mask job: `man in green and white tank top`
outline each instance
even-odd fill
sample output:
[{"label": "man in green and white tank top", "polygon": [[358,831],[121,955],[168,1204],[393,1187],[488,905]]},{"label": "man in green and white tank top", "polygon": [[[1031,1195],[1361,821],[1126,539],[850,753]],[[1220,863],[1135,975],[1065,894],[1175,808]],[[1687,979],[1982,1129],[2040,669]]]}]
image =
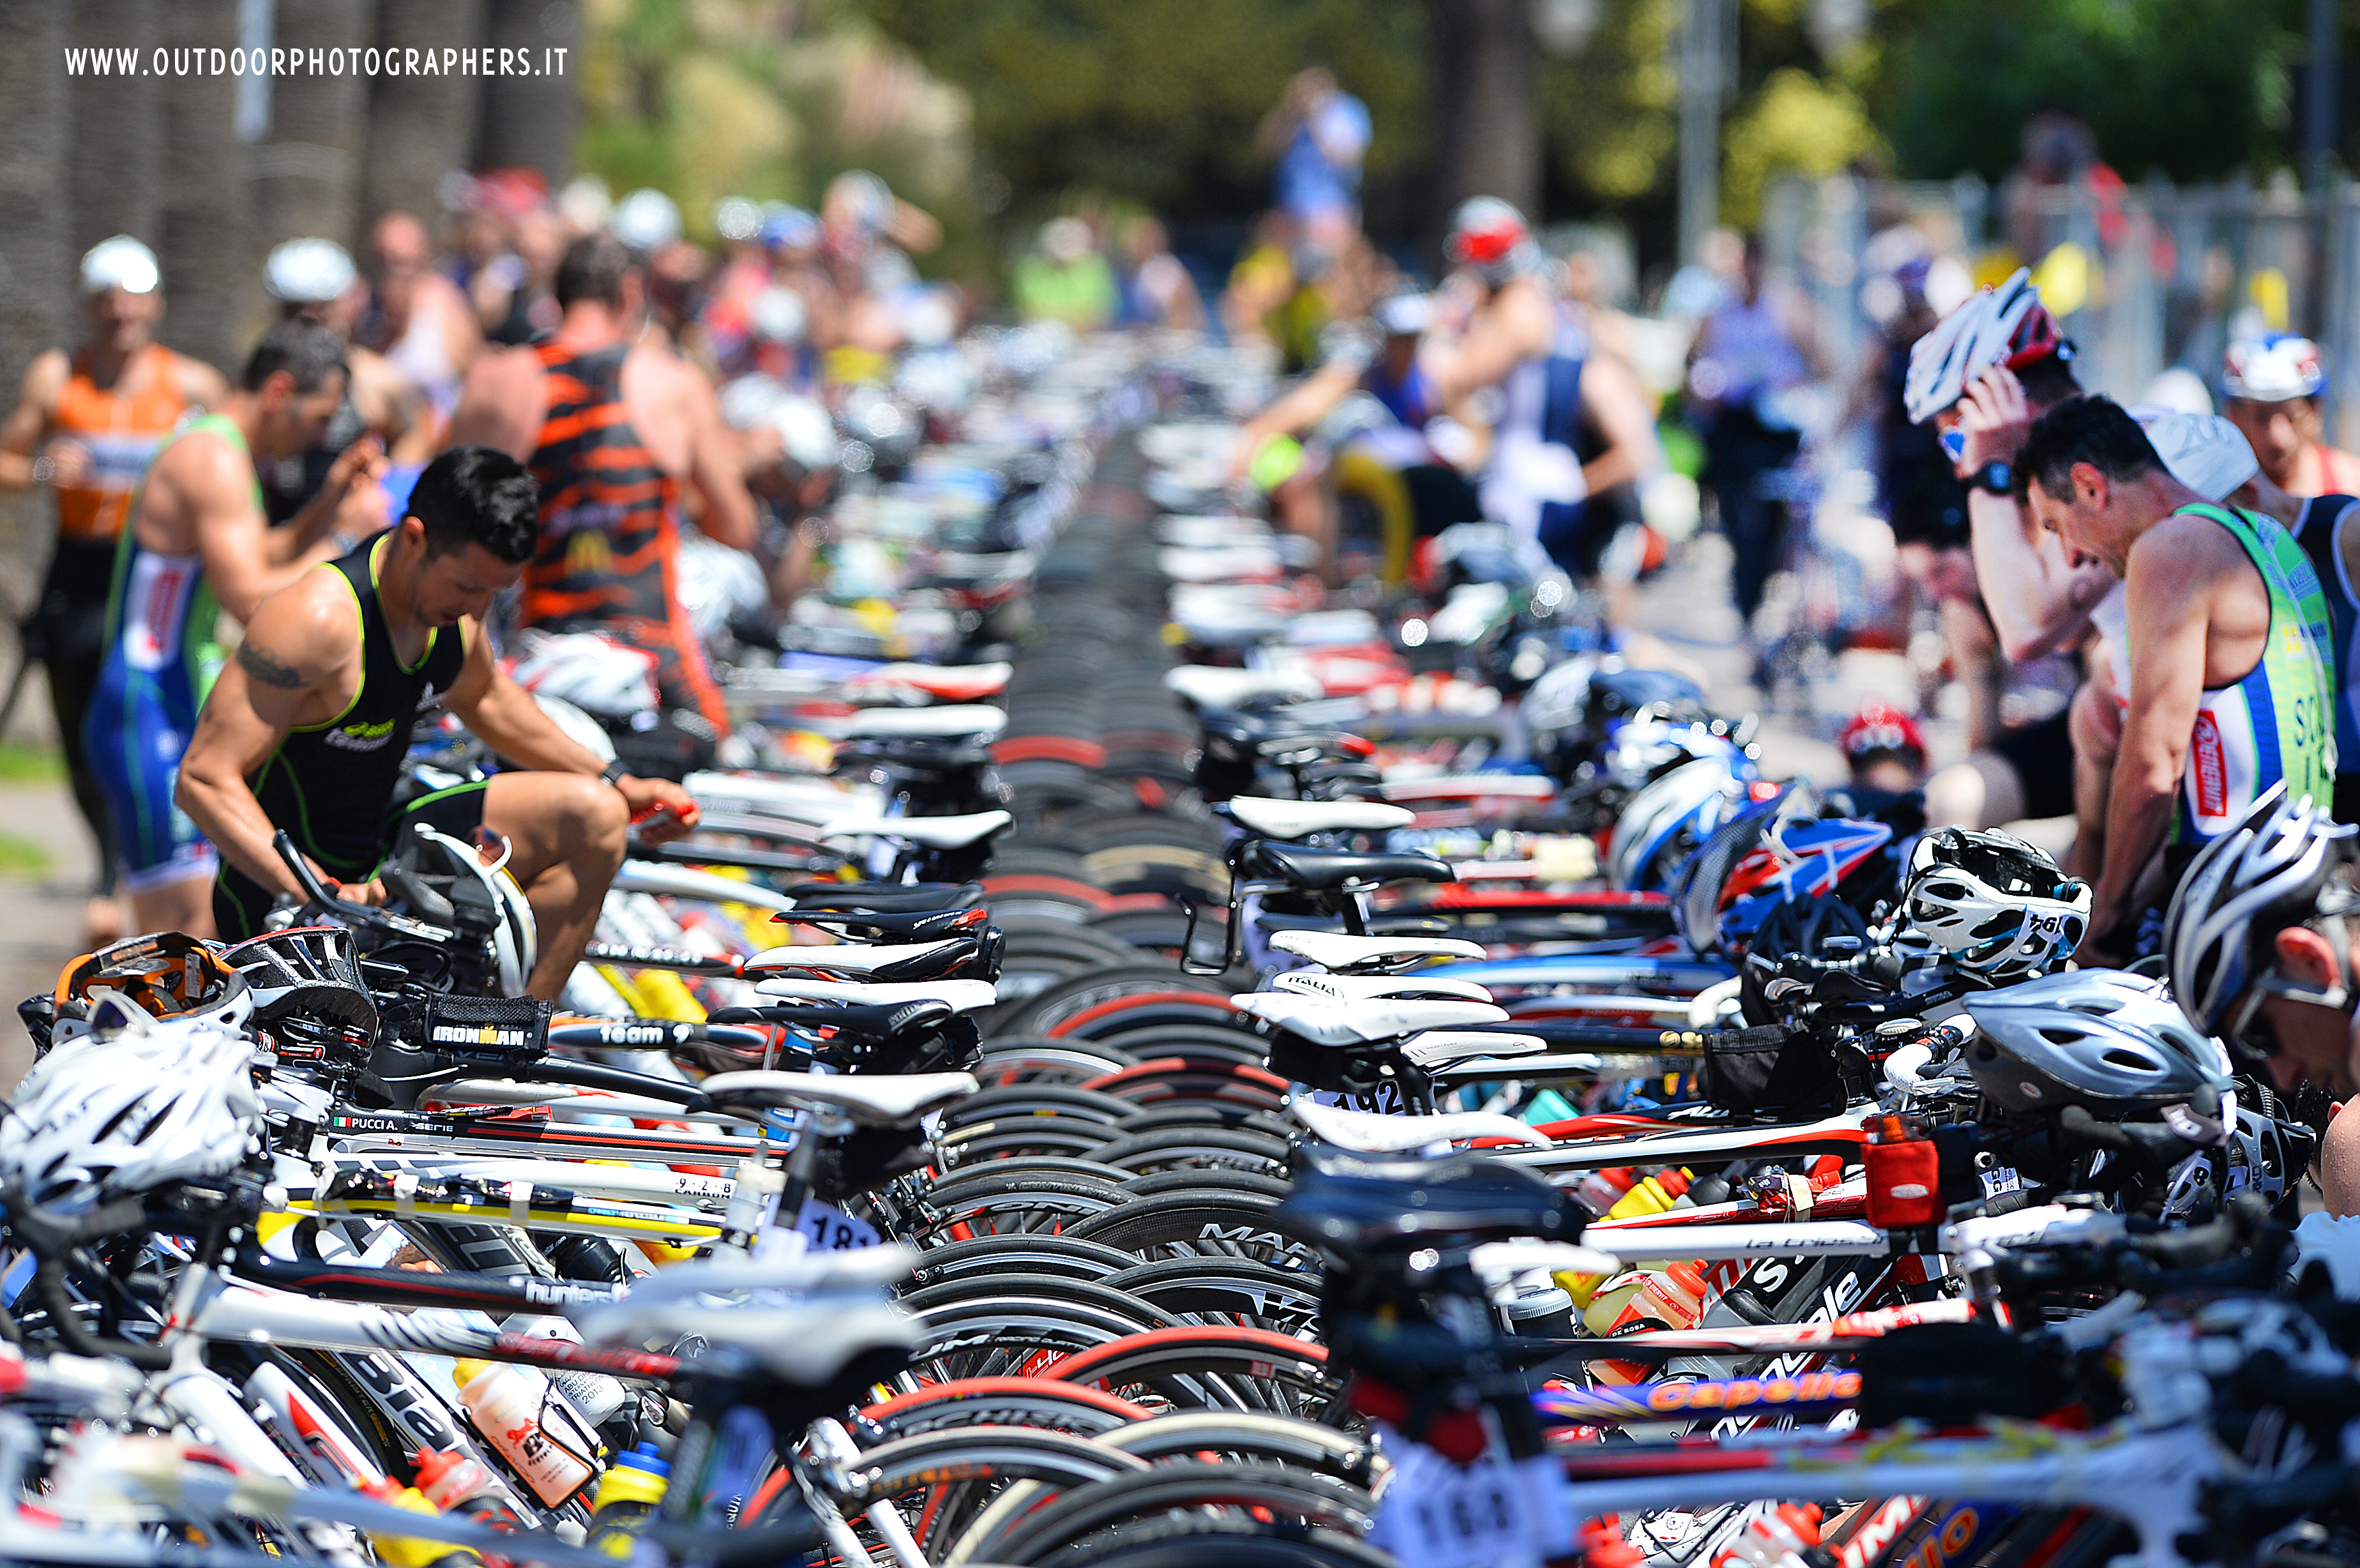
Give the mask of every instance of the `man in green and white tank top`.
[{"label": "man in green and white tank top", "polygon": [[2192,849],[2234,825],[2259,794],[2283,779],[2291,797],[2331,800],[2335,766],[2332,648],[2325,597],[2308,558],[2286,529],[2269,518],[2214,505],[2169,474],[2138,425],[2111,400],[2098,397],[2063,405],[2037,420],[2016,465],[2016,483],[2037,523],[2058,535],[2076,561],[2103,562],[2125,579],[2129,661],[2128,703],[2107,803],[2104,853],[2082,957],[2125,958],[2139,916],[2162,899]]}]

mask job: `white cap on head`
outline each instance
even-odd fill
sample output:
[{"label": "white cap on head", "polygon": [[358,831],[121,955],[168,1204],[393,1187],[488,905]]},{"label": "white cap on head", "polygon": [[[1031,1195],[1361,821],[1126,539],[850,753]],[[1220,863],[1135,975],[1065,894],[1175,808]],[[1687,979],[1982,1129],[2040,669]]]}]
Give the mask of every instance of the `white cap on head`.
[{"label": "white cap on head", "polygon": [[805,396],[791,395],[775,403],[768,416],[780,433],[785,455],[807,472],[835,467],[838,460],[838,441],[833,419],[822,404]]},{"label": "white cap on head", "polygon": [[2141,406],[2128,410],[2145,430],[2158,457],[2174,478],[2214,503],[2222,502],[2259,473],[2259,464],[2246,439],[2229,419],[2217,415],[2191,413],[2151,406]]},{"label": "white cap on head", "polygon": [[742,196],[726,197],[716,204],[714,213],[714,226],[722,239],[732,242],[741,242],[753,239],[759,234],[762,221],[762,210],[755,202]]},{"label": "white cap on head", "polygon": [[639,188],[623,198],[616,206],[610,218],[614,234],[629,247],[643,252],[654,250],[679,237],[683,230],[679,206],[666,194],[652,188]]},{"label": "white cap on head", "polygon": [[265,281],[268,291],[276,299],[289,304],[322,304],[340,299],[356,280],[356,269],[349,253],[334,242],[319,236],[288,240],[272,250],[265,265]]},{"label": "white cap on head", "polygon": [[93,246],[82,258],[80,270],[81,289],[86,295],[117,288],[134,295],[153,292],[160,283],[160,272],[155,254],[143,243],[126,234],[116,234]]}]

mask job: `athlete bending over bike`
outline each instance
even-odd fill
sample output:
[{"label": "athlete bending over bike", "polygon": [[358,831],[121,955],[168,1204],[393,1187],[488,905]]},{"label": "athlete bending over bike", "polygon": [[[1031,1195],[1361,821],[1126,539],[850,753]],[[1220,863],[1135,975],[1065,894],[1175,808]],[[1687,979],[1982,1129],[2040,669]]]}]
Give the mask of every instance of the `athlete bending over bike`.
[{"label": "athlete bending over bike", "polygon": [[[529,991],[554,1001],[586,945],[635,819],[650,843],[681,835],[694,822],[694,805],[676,784],[628,776],[564,735],[496,664],[481,621],[493,598],[516,582],[536,546],[538,488],[521,463],[490,448],[471,445],[444,452],[421,474],[399,525],[311,572],[261,606],[206,702],[181,768],[178,799],[224,861],[214,888],[214,917],[224,940],[256,934],[278,893],[301,894],[296,877],[274,854],[274,831],[284,827],[324,877],[349,882],[369,879],[405,823],[418,821],[463,840],[483,826],[508,839],[510,872],[528,893],[540,939]],[[440,703],[502,757],[525,768],[434,792],[396,808],[393,797],[416,720]],[[349,895],[374,903],[382,894],[373,883]]]}]

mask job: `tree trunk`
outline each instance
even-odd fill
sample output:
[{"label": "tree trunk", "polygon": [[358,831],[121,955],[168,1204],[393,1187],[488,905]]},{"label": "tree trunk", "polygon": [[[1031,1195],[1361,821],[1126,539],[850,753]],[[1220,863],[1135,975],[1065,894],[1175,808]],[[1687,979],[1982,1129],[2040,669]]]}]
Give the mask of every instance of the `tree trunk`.
[{"label": "tree trunk", "polygon": [[[366,136],[367,82],[356,72],[311,74],[308,71],[273,80],[271,127],[268,139],[254,150],[256,204],[261,240],[267,245],[297,236],[320,235],[350,245],[358,226],[360,153]],[[375,8],[370,0],[276,0],[274,45],[303,53],[364,48],[374,39]]]},{"label": "tree trunk", "polygon": [[[569,0],[489,0],[486,42],[493,47],[521,50],[537,73],[531,77],[493,77],[481,82],[481,114],[476,168],[520,167],[540,169],[554,192],[573,175],[574,141],[579,122],[579,5]],[[544,62],[562,65],[562,74],[542,74]],[[552,53],[559,49],[567,51],[560,62]]]},{"label": "tree trunk", "polygon": [[[236,138],[235,118],[239,77],[192,73],[167,78],[164,88],[165,143],[161,264],[170,304],[165,335],[175,348],[213,363],[234,378],[262,322],[264,309],[257,271],[262,254],[254,243],[249,149]],[[169,48],[229,49],[239,40],[239,0],[176,0],[159,7],[163,45]]]},{"label": "tree trunk", "polygon": [[[375,77],[369,84],[367,139],[362,187],[362,229],[390,210],[409,211],[433,227],[441,211],[438,187],[449,172],[465,168],[475,145],[482,78],[457,74],[387,75]],[[484,42],[484,0],[378,0],[377,42],[386,49],[475,48]]]},{"label": "tree trunk", "polygon": [[[18,0],[0,7],[0,102],[9,108],[0,118],[0,209],[12,216],[0,225],[0,404],[12,407],[27,363],[45,349],[72,343],[75,289],[66,172],[71,96],[61,50],[69,39],[67,0]],[[0,603],[13,646],[15,620],[29,606],[47,550],[49,497],[38,494],[0,495],[0,559],[8,568]]]},{"label": "tree trunk", "polygon": [[1541,191],[1541,145],[1535,102],[1535,42],[1532,23],[1532,0],[1426,0],[1433,56],[1437,159],[1437,230],[1459,203],[1471,196],[1491,194],[1512,202],[1536,223]]},{"label": "tree trunk", "polygon": [[[80,77],[68,82],[71,101],[70,245],[77,256],[99,241],[117,234],[128,234],[155,248],[161,240],[163,135],[162,79],[144,70],[136,76]],[[130,47],[151,50],[160,37],[158,0],[83,0],[73,7],[67,42],[77,45]]]}]

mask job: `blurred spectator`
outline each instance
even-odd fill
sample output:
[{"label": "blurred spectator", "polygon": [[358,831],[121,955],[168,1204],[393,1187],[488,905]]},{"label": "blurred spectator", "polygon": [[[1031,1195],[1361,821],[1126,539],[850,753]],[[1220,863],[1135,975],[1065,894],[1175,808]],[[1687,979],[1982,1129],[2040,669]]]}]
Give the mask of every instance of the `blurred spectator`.
[{"label": "blurred spectator", "polygon": [[715,226],[724,246],[719,265],[711,280],[703,314],[704,331],[720,376],[726,381],[754,371],[755,338],[753,321],[755,301],[774,285],[770,257],[761,241],[762,214],[759,206],[743,197],[729,197],[716,205]]},{"label": "blurred spectator", "polygon": [[2019,161],[2002,187],[2002,212],[2007,244],[2022,262],[2037,266],[2052,246],[2048,225],[2050,193],[2065,186],[2085,186],[2096,219],[2100,244],[2110,246],[2121,234],[2123,220],[2120,200],[2125,188],[2121,176],[2101,160],[2094,133],[2078,118],[2060,110],[2049,110],[2030,117],[2021,132]]},{"label": "blurred spectator", "polygon": [[273,526],[289,521],[322,487],[337,456],[364,434],[376,433],[390,466],[416,471],[433,454],[436,424],[419,389],[387,358],[352,342],[352,333],[365,293],[350,254],[330,239],[312,237],[287,241],[271,251],[264,269],[265,289],[280,308],[282,320],[304,320],[326,327],[344,346],[347,372],[343,397],[320,442],[296,455],[260,465],[266,513]]},{"label": "blurred spectator", "polygon": [[1259,134],[1263,149],[1277,156],[1273,201],[1308,237],[1331,248],[1359,230],[1358,190],[1372,129],[1368,109],[1360,100],[1342,91],[1329,70],[1316,65],[1298,73],[1289,83],[1280,104],[1265,118]]},{"label": "blurred spectator", "polygon": [[1132,219],[1122,231],[1124,258],[1120,318],[1121,323],[1195,330],[1204,325],[1204,310],[1194,281],[1184,265],[1171,252],[1164,224],[1150,215]]},{"label": "blurred spectator", "polygon": [[2226,353],[2223,376],[2225,414],[2247,440],[2271,484],[2297,497],[2360,493],[2360,458],[2326,444],[2318,397],[2327,384],[2323,360],[2316,344],[2298,335],[2280,333],[2233,343]]},{"label": "blurred spectator", "polygon": [[1808,328],[1797,301],[1767,288],[1764,252],[1758,236],[1744,241],[1739,290],[1707,316],[1690,356],[1688,388],[1708,455],[1701,483],[1716,496],[1721,520],[1735,555],[1732,584],[1740,615],[1749,625],[1760,606],[1768,578],[1778,564],[1787,521],[1787,503],[1770,493],[1765,478],[1792,463],[1800,450],[1801,432],[1783,411],[1777,395],[1800,387],[1810,376]]},{"label": "blurred spectator", "polygon": [[1284,213],[1274,210],[1262,214],[1256,221],[1250,242],[1233,266],[1218,308],[1222,326],[1230,342],[1267,342],[1271,336],[1266,320],[1295,292],[1296,282],[1292,252],[1295,227]]},{"label": "blurred spectator", "polygon": [[456,404],[462,380],[484,343],[473,309],[456,286],[432,267],[429,239],[423,224],[409,212],[392,212],[379,218],[371,234],[371,287],[360,312],[353,340],[388,358],[423,396],[438,421],[447,419]]},{"label": "blurred spectator", "polygon": [[1017,264],[1011,281],[1011,295],[1019,315],[1026,321],[1054,320],[1083,332],[1104,326],[1113,320],[1119,300],[1113,273],[1096,246],[1091,227],[1084,218],[1068,215],[1052,219],[1041,227],[1033,250]]},{"label": "blurred spectator", "polygon": [[[761,236],[769,256],[774,287],[794,296],[803,312],[803,331],[792,353],[775,351],[762,363],[766,372],[800,386],[810,381],[814,358],[836,345],[843,338],[843,301],[823,256],[824,231],[816,217],[806,210],[778,202],[766,211]],[[774,306],[774,321],[782,307]]]}]

